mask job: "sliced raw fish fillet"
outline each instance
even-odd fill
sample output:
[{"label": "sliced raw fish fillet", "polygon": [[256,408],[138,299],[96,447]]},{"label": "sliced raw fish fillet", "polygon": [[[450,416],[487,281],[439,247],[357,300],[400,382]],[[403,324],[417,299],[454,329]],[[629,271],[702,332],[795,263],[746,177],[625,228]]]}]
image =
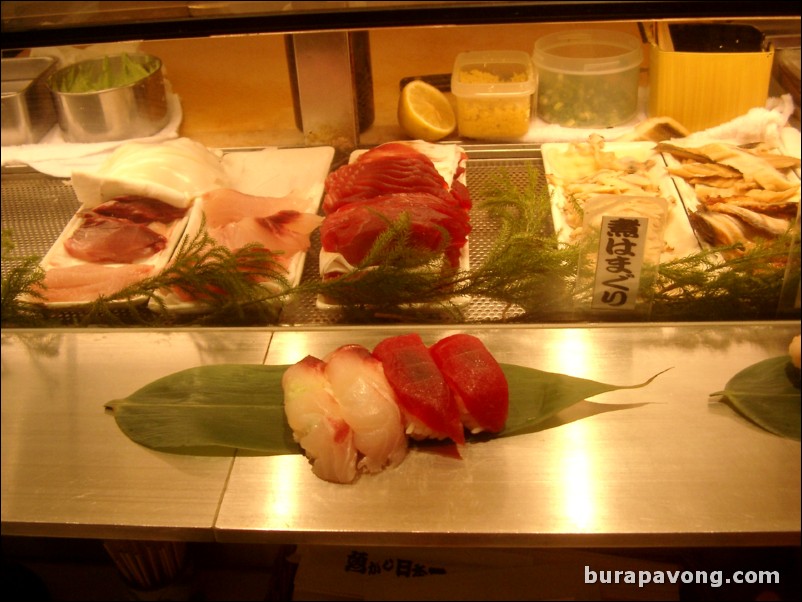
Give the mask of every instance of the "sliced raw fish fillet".
[{"label": "sliced raw fish fillet", "polygon": [[501,367],[479,338],[468,334],[455,334],[442,339],[429,348],[435,362],[440,369],[454,394],[461,411],[463,424],[473,433],[485,431],[496,433],[503,429],[508,415],[509,405],[508,383]]},{"label": "sliced raw fish fillet", "polygon": [[276,260],[287,267],[296,253],[308,250],[310,243],[310,235],[323,221],[323,217],[305,211],[310,201],[294,195],[283,197],[261,197],[242,193],[229,189],[221,189],[205,194],[201,200],[209,235],[219,244],[235,251],[249,244],[257,243],[269,250],[278,253]]},{"label": "sliced raw fish fillet", "polygon": [[202,196],[204,212],[208,227],[216,228],[248,218],[264,217],[285,210],[296,211],[300,213],[307,212],[310,206],[310,200],[296,195],[290,195],[283,197],[271,197],[250,195],[231,189],[222,188],[207,192]]},{"label": "sliced raw fish fillet", "polygon": [[44,283],[46,289],[39,289],[47,302],[92,302],[100,296],[109,296],[138,281],[150,275],[154,266],[145,264],[130,264],[119,266],[109,266],[89,263],[66,267],[56,267],[48,269],[45,274]]},{"label": "sliced raw fish fillet", "polygon": [[373,356],[369,350],[359,345],[345,345],[335,350],[324,359],[326,363],[325,374],[334,396],[341,408],[342,416],[353,431],[356,448],[363,456],[358,463],[358,469],[373,473],[378,472],[385,468],[397,466],[406,457],[407,443],[402,416],[393,391],[385,376],[381,362]]},{"label": "sliced raw fish fillet", "polygon": [[248,244],[257,243],[269,250],[280,254],[275,258],[286,266],[295,253],[308,250],[310,243],[310,234],[324,220],[320,216],[292,211],[280,211],[275,214],[260,218],[248,218],[220,227],[208,229],[208,233],[219,244],[233,250],[240,249]]},{"label": "sliced raw fish fillet", "polygon": [[150,257],[166,247],[167,239],[146,226],[120,219],[106,217],[89,213],[84,216],[83,222],[64,243],[65,249],[71,256],[88,262],[109,263],[130,263]]},{"label": "sliced raw fish fillet", "polygon": [[96,214],[125,220],[135,223],[145,224],[155,222],[166,224],[182,218],[187,212],[188,208],[180,208],[149,197],[130,195],[118,197],[96,207],[92,211]]},{"label": "sliced raw fish fillet", "polygon": [[433,195],[415,192],[394,194],[377,197],[358,203],[347,204],[325,218],[321,226],[321,240],[324,251],[339,253],[352,265],[358,265],[370,251],[377,238],[404,214],[408,214],[411,222],[410,245],[433,251],[442,248],[445,242],[444,231],[448,233],[449,239],[444,253],[451,267],[459,267],[460,250],[465,244],[471,228],[468,212],[452,205]]},{"label": "sliced raw fish fillet", "polygon": [[426,156],[413,146],[407,143],[398,141],[391,141],[372,148],[359,156],[358,160],[364,162],[368,162],[381,160],[387,157],[399,158],[404,157],[416,157],[420,155]]},{"label": "sliced raw fish fillet", "polygon": [[455,195],[451,190],[452,183],[447,182],[438,171],[430,158],[406,144],[395,142],[378,146],[361,155],[355,162],[341,167],[328,176],[325,183],[326,192],[323,203],[323,211],[327,215],[350,203],[361,202],[374,197],[402,192],[424,192],[440,198],[447,202],[466,209],[470,208],[470,196],[465,187],[460,187]]},{"label": "sliced raw fish fillet", "polygon": [[407,420],[407,433],[415,439],[434,438],[439,439],[450,438],[458,444],[464,443],[464,432],[458,407],[449,387],[422,339],[417,333],[388,337],[374,347],[373,353],[382,363],[385,375],[395,393],[399,405]]},{"label": "sliced raw fish fillet", "polygon": [[353,439],[353,431],[342,417],[340,407],[330,392],[325,373],[325,362],[312,356],[308,356],[290,367],[282,375],[282,386],[284,393],[284,410],[295,440],[301,445],[311,462],[314,474],[325,480],[340,483],[349,483],[355,480],[357,473],[357,452]]}]

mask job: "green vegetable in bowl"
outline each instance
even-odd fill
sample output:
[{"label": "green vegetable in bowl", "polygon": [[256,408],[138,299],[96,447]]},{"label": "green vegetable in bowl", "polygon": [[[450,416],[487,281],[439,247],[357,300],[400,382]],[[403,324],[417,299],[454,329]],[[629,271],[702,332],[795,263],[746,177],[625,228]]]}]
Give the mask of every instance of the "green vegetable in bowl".
[{"label": "green vegetable in bowl", "polygon": [[132,57],[127,54],[112,57],[106,56],[100,59],[81,62],[66,68],[54,78],[54,90],[63,93],[79,93],[96,92],[130,85],[146,77],[156,71],[159,67],[159,62],[148,56]]}]

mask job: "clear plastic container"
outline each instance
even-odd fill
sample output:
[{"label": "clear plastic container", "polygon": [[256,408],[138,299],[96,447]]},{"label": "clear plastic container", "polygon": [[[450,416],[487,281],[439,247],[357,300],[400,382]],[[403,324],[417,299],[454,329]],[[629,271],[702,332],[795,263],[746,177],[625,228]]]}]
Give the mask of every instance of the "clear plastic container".
[{"label": "clear plastic container", "polygon": [[624,124],[636,116],[638,108],[638,90],[643,53],[640,40],[626,33],[597,30],[574,30],[547,35],[537,40],[534,48],[533,61],[538,77],[537,115],[545,121],[567,127],[610,127]]},{"label": "clear plastic container", "polygon": [[533,96],[536,87],[531,59],[524,51],[475,51],[461,53],[457,56],[452,74],[451,89],[456,98],[457,127],[461,136],[480,139],[502,139],[519,138],[528,132],[532,115]]}]

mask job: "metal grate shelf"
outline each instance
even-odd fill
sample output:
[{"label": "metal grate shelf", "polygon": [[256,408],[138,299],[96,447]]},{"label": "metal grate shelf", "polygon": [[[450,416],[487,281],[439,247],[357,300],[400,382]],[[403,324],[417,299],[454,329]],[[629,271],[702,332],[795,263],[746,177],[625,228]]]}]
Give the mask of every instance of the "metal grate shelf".
[{"label": "metal grate shelf", "polygon": [[[2,229],[11,231],[17,256],[43,256],[55,242],[80,205],[68,180],[57,179],[26,168],[4,171],[2,179]],[[501,169],[516,185],[525,186],[532,166],[542,167],[539,150],[528,147],[488,147],[467,148],[469,157],[466,170],[467,183],[476,206],[482,203],[481,190]],[[294,300],[285,307],[280,318],[280,324],[297,326],[310,325],[335,325],[348,323],[344,312],[318,309],[312,297],[302,297]],[[514,317],[503,304],[489,300],[475,299],[462,309],[466,322],[496,322]],[[495,237],[494,228],[476,215],[472,215],[473,228],[470,237],[470,263],[474,266],[485,258]],[[319,278],[317,258],[320,250],[319,236],[315,233],[305,264],[302,281]],[[3,277],[16,264],[12,261],[4,261],[2,265]]]}]

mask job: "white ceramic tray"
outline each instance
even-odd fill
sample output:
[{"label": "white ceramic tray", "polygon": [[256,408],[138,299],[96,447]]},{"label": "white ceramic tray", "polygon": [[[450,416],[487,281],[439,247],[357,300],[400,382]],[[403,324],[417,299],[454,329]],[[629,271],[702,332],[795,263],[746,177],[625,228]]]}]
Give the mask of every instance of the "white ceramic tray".
[{"label": "white ceramic tray", "polygon": [[[76,258],[69,254],[65,247],[65,243],[84,222],[84,215],[89,209],[83,204],[67,224],[58,238],[40,262],[40,266],[45,272],[58,268],[67,268],[83,265],[96,265],[100,267],[114,268],[121,267],[128,264],[102,263],[92,264],[86,261]],[[160,251],[137,263],[146,266],[152,266],[152,270],[142,278],[157,274],[168,262],[190,219],[191,213],[191,208],[181,218],[170,223],[164,229],[159,231],[167,240],[166,246]],[[53,311],[64,311],[75,310],[86,306],[96,299],[69,301],[46,301],[41,303]],[[147,298],[143,297],[130,300],[134,303],[144,303]],[[122,304],[126,301],[112,302],[112,304]]]},{"label": "white ceramic tray", "polygon": [[[229,152],[223,156],[223,164],[233,183],[232,188],[245,194],[269,197],[280,197],[292,194],[308,199],[307,213],[317,213],[322,200],[325,179],[329,171],[334,154],[333,146],[283,149],[271,148],[254,151]],[[152,301],[149,306],[154,310],[160,310],[182,314],[193,314],[202,313],[208,309],[204,303],[196,301],[184,301],[172,292],[158,294],[164,306]],[[198,199],[193,206],[189,221],[184,233],[184,240],[196,236],[202,223],[203,211],[202,199]],[[294,287],[299,283],[303,272],[307,252],[297,252],[289,262],[287,278]]]},{"label": "white ceramic tray", "polygon": [[[666,170],[666,163],[661,154],[655,152],[653,142],[613,142],[604,144],[604,151],[613,153],[618,158],[631,158],[637,161],[654,160],[654,164],[648,171],[648,178],[657,184],[659,194],[655,193],[669,202],[668,216],[664,238],[666,246],[661,258],[662,262],[687,256],[700,250],[700,246],[686,214],[683,198]],[[575,229],[567,222],[565,210],[567,199],[564,191],[565,173],[560,173],[558,154],[564,154],[572,149],[572,143],[544,143],[541,147],[544,170],[548,177],[551,200],[552,217],[557,238],[560,242],[567,243],[575,242],[572,237]],[[639,193],[635,196],[644,196]]]}]

